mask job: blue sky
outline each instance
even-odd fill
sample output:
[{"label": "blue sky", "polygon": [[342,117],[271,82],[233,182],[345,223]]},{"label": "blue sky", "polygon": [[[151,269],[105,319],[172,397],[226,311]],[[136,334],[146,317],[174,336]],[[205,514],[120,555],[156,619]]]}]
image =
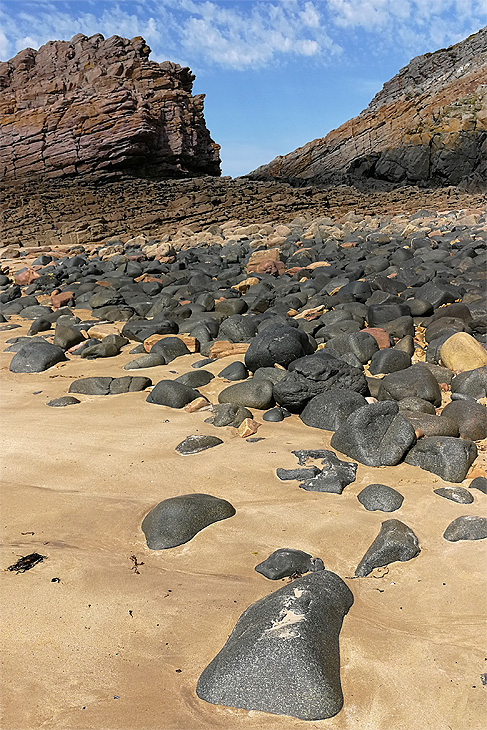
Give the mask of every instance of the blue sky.
[{"label": "blue sky", "polygon": [[6,60],[25,47],[37,48],[49,40],[69,40],[75,33],[133,36],[142,35],[152,48],[151,60],[171,60],[191,67],[196,75],[194,92],[206,94],[205,117],[213,139],[221,145],[223,174],[237,176],[328,132],[365,108],[374,94],[414,56],[456,43],[487,24],[487,0],[203,0],[29,0],[3,0],[0,10],[0,60]]}]

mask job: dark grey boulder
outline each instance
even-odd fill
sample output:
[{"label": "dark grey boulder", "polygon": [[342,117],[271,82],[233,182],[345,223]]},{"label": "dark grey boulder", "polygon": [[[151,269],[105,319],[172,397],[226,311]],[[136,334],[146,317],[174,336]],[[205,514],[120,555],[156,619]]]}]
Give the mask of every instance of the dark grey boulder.
[{"label": "dark grey boulder", "polygon": [[271,422],[281,422],[285,418],[284,414],[283,409],[279,407],[275,407],[265,412],[262,417],[264,421]]},{"label": "dark grey boulder", "polygon": [[110,385],[110,390],[109,394],[112,395],[121,394],[131,392],[139,392],[144,390],[152,385],[152,382],[149,378],[141,376],[123,376],[118,378],[113,378],[113,379]]},{"label": "dark grey boulder", "polygon": [[388,374],[382,379],[378,394],[378,400],[394,400],[399,401],[408,397],[418,397],[430,402],[437,407],[441,404],[441,392],[438,383],[433,375],[427,367],[421,364],[416,364],[398,372]]},{"label": "dark grey boulder", "polygon": [[385,566],[393,562],[399,561],[403,562],[408,561],[420,554],[420,549],[417,537],[409,527],[397,519],[391,519],[383,522],[379,533],[365,554],[355,571],[356,577],[364,577],[370,574],[374,568]]},{"label": "dark grey boulder", "polygon": [[221,370],[218,374],[218,377],[226,379],[232,381],[238,381],[246,379],[248,377],[249,373],[247,369],[243,363],[239,361],[234,361]]},{"label": "dark grey boulder", "polygon": [[138,392],[143,390],[152,385],[152,381],[148,378],[144,377],[124,376],[119,378],[105,377],[92,377],[84,378],[71,382],[68,392],[89,395],[114,395],[132,392]]},{"label": "dark grey boulder", "polygon": [[327,451],[321,461],[323,467],[316,475],[306,479],[299,484],[300,488],[306,491],[324,492],[329,493],[341,494],[344,488],[355,480],[358,465],[354,463],[342,461],[332,451]]},{"label": "dark grey boulder", "polygon": [[450,523],[443,534],[444,539],[453,542],[464,540],[477,540],[487,538],[487,518],[478,516],[466,515],[457,518]]},{"label": "dark grey boulder", "polygon": [[460,394],[467,395],[478,400],[487,396],[487,365],[470,371],[461,372],[453,378],[451,382],[451,388],[452,394]]},{"label": "dark grey boulder", "polygon": [[220,392],[218,399],[220,403],[230,403],[241,406],[263,410],[267,409],[274,404],[273,391],[273,386],[271,382],[267,380],[256,380],[250,378],[230,386]]},{"label": "dark grey boulder", "polygon": [[472,480],[469,485],[469,489],[476,489],[480,491],[485,494],[487,494],[487,478],[480,476]]},{"label": "dark grey boulder", "polygon": [[477,455],[477,448],[474,442],[467,439],[443,436],[429,437],[420,439],[407,455],[405,462],[431,472],[439,476],[446,481],[457,483],[464,480],[470,467]]},{"label": "dark grey boulder", "polygon": [[340,357],[347,354],[353,354],[363,364],[367,363],[378,352],[379,348],[377,341],[370,333],[360,331],[352,334],[342,334],[327,340],[326,349],[331,349]]},{"label": "dark grey boulder", "polygon": [[393,512],[400,508],[403,502],[404,498],[398,491],[388,486],[381,484],[370,484],[363,489],[357,496],[358,501],[369,511],[374,511]]},{"label": "dark grey boulder", "polygon": [[178,382],[193,388],[201,387],[207,385],[214,377],[214,375],[208,371],[203,369],[198,370],[190,371],[181,375],[175,379],[175,382]]},{"label": "dark grey boulder", "polygon": [[390,373],[404,370],[411,365],[411,356],[406,352],[391,348],[387,348],[378,351],[373,356],[369,365],[369,370],[372,375],[376,375],[382,373]]},{"label": "dark grey boulder", "polygon": [[436,409],[432,403],[421,398],[416,397],[412,396],[413,397],[407,397],[398,401],[399,409],[401,411],[421,412],[427,414],[436,415]]},{"label": "dark grey boulder", "polygon": [[330,443],[333,448],[368,466],[395,465],[399,463],[416,439],[413,427],[399,412],[397,403],[389,401],[379,403],[367,404],[352,413],[340,426],[333,435]]},{"label": "dark grey boulder", "polygon": [[74,381],[70,384],[68,392],[89,395],[108,395],[110,392],[110,388],[113,378],[111,377],[88,377]]},{"label": "dark grey boulder", "polygon": [[143,319],[141,320],[131,320],[126,323],[120,333],[131,340],[142,342],[149,337],[155,334],[178,334],[178,325],[173,321],[164,319],[150,320]]},{"label": "dark grey boulder", "polygon": [[50,343],[41,338],[23,343],[18,351],[13,357],[10,363],[9,370],[15,373],[26,373],[41,372],[51,367],[59,362],[67,360],[63,349]]},{"label": "dark grey boulder", "polygon": [[290,372],[279,382],[274,387],[274,397],[277,403],[293,412],[300,412],[311,399],[320,394],[331,389],[340,389],[353,390],[364,395],[368,394],[368,387],[364,372],[326,353],[323,350],[294,362],[290,368]]},{"label": "dark grey boulder", "polygon": [[455,423],[462,438],[466,438],[474,441],[483,439],[487,437],[487,410],[486,406],[473,400],[455,400],[446,405],[442,412],[442,417],[447,417]]},{"label": "dark grey boulder", "polygon": [[253,378],[256,380],[269,380],[274,385],[279,382],[287,375],[287,371],[283,369],[272,367],[263,367],[257,369],[253,374]]},{"label": "dark grey boulder", "polygon": [[296,480],[303,481],[313,477],[320,473],[321,470],[316,466],[312,466],[308,468],[298,468],[292,469],[276,468],[276,475],[279,479],[283,481]]},{"label": "dark grey boulder", "polygon": [[443,487],[434,490],[434,493],[442,497],[457,503],[464,504],[469,504],[473,502],[474,498],[472,494],[467,489],[460,487]]},{"label": "dark grey boulder", "polygon": [[458,427],[453,420],[440,414],[440,416],[423,413],[416,411],[409,411],[400,409],[400,413],[405,417],[416,431],[421,431],[424,436],[450,436],[454,437],[458,436]]},{"label": "dark grey boulder", "polygon": [[304,720],[321,720],[336,715],[343,705],[340,675],[339,635],[343,620],[353,603],[353,595],[344,582],[334,573],[324,570],[304,576],[254,603],[240,617],[225,645],[200,676],[196,690],[198,697],[210,703],[295,717]]},{"label": "dark grey boulder", "polygon": [[66,350],[84,341],[86,339],[77,327],[58,321],[55,330],[55,335],[52,344],[65,350]]},{"label": "dark grey boulder", "polygon": [[252,413],[247,408],[230,403],[224,403],[213,406],[213,416],[207,421],[218,427],[230,426],[238,428],[244,419],[253,417]]},{"label": "dark grey boulder", "polygon": [[270,580],[279,580],[286,577],[298,574],[302,575],[309,572],[317,572],[325,569],[324,562],[319,558],[314,558],[309,554],[301,550],[286,548],[282,548],[275,551],[264,561],[260,563],[255,567],[255,571],[263,575]]},{"label": "dark grey boulder", "polygon": [[32,336],[37,334],[43,331],[47,331],[51,329],[51,321],[45,317],[39,317],[33,321],[28,331],[28,335]]},{"label": "dark grey boulder", "polygon": [[223,443],[222,439],[211,435],[190,435],[184,439],[181,443],[177,445],[175,450],[182,455],[188,455],[200,452],[219,445]]},{"label": "dark grey boulder", "polygon": [[98,343],[84,348],[81,354],[81,358],[93,359],[109,357],[113,357],[119,354],[122,347],[128,343],[128,339],[115,334],[112,334],[105,337]]},{"label": "dark grey boulder", "polygon": [[146,400],[149,403],[166,406],[173,408],[182,408],[190,402],[201,396],[198,391],[175,381],[167,380],[162,380],[157,383],[149,394]]},{"label": "dark grey boulder", "polygon": [[301,420],[308,426],[326,430],[335,431],[346,419],[350,415],[359,408],[367,404],[365,397],[353,390],[339,389],[333,389],[316,396],[309,401],[303,410],[300,415]]},{"label": "dark grey boulder", "polygon": [[207,494],[195,493],[175,497],[164,500],[157,505],[147,514],[142,523],[142,529],[145,535],[148,547],[153,550],[165,549],[178,546],[189,541],[200,531],[214,522],[229,518],[235,514],[235,508],[227,501]]},{"label": "dark grey boulder", "polygon": [[287,368],[292,361],[314,352],[306,333],[297,328],[282,324],[274,326],[267,327],[250,341],[250,345],[244,357],[245,366],[252,372],[261,367],[272,367],[277,363]]},{"label": "dark grey boulder", "polygon": [[190,353],[190,352],[183,340],[177,337],[165,337],[152,345],[150,352],[160,354],[163,356],[167,364],[179,357]]},{"label": "dark grey boulder", "polygon": [[135,359],[130,361],[124,365],[124,370],[142,369],[146,368],[155,367],[166,364],[165,358],[162,353],[152,353],[145,354]]},{"label": "dark grey boulder", "polygon": [[47,406],[54,407],[63,407],[80,403],[80,400],[72,396],[63,396],[52,400],[47,403]]}]

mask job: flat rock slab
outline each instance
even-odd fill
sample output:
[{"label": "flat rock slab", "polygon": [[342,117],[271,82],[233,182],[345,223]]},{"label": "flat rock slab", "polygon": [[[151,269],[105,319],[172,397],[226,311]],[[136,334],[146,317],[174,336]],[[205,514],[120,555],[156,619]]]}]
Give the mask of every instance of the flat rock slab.
[{"label": "flat rock slab", "polygon": [[469,504],[473,502],[474,498],[472,494],[467,489],[460,487],[443,487],[434,490],[434,493],[442,497],[450,500],[457,503],[465,504]]},{"label": "flat rock slab", "polygon": [[391,401],[384,401],[363,406],[351,414],[334,433],[331,439],[331,446],[341,452],[367,466],[395,465],[399,463],[404,455],[416,440],[414,429],[407,419],[399,413],[398,403]]},{"label": "flat rock slab", "polygon": [[388,486],[381,484],[370,484],[363,489],[357,496],[358,501],[369,511],[376,511],[391,512],[395,511],[401,507],[403,502],[404,498],[398,491]]},{"label": "flat rock slab", "polygon": [[304,576],[254,603],[241,615],[223,648],[202,673],[198,681],[196,692],[201,699],[214,704],[291,716],[306,720],[319,720],[335,716],[343,706],[340,673],[339,635],[344,618],[353,604],[353,594],[337,574],[325,570]]},{"label": "flat rock slab", "polygon": [[313,477],[320,473],[321,470],[315,466],[308,468],[298,468],[292,469],[276,468],[276,474],[279,479],[283,481],[296,480],[305,480]]},{"label": "flat rock slab", "polygon": [[113,395],[131,392],[137,392],[142,391],[153,384],[149,378],[133,376],[124,376],[119,378],[105,377],[94,377],[84,378],[71,382],[69,389],[69,393],[74,393],[88,395]]},{"label": "flat rock slab", "polygon": [[192,539],[198,532],[214,522],[229,518],[235,514],[235,509],[228,501],[207,494],[195,493],[175,497],[164,500],[157,505],[147,514],[142,523],[142,529],[145,535],[148,547],[153,550],[168,549],[185,543]]},{"label": "flat rock slab", "polygon": [[355,574],[358,577],[364,577],[370,574],[374,568],[384,566],[397,561],[405,562],[410,560],[415,557],[420,553],[420,549],[417,537],[409,527],[400,521],[395,519],[391,519],[383,522],[379,533],[367,551],[356,569]]},{"label": "flat rock slab", "polygon": [[182,455],[188,455],[200,452],[224,443],[221,439],[215,436],[207,435],[197,435],[190,435],[183,440],[176,448],[175,450]]},{"label": "flat rock slab", "polygon": [[308,491],[323,492],[341,494],[344,488],[355,480],[358,464],[347,462],[340,460],[332,451],[327,451],[326,455],[321,460],[323,467],[316,475],[309,478],[299,484],[300,488]]},{"label": "flat rock slab", "polygon": [[52,400],[47,403],[47,406],[54,407],[63,407],[80,403],[81,401],[73,396],[63,396]]},{"label": "flat rock slab", "polygon": [[255,567],[255,571],[263,575],[270,580],[278,580],[290,576],[301,575],[310,572],[316,572],[324,570],[324,562],[319,558],[314,558],[309,554],[303,551],[289,548],[282,548],[275,551],[264,561],[260,563]]},{"label": "flat rock slab", "polygon": [[405,459],[407,464],[418,466],[439,476],[446,481],[453,482],[462,482],[465,478],[470,467],[477,455],[477,448],[474,442],[469,440],[451,437],[428,437],[419,440],[415,446],[410,450]]},{"label": "flat rock slab", "polygon": [[443,536],[447,541],[454,542],[462,540],[477,540],[487,538],[487,518],[469,515],[465,515],[457,518],[450,523],[444,532]]}]

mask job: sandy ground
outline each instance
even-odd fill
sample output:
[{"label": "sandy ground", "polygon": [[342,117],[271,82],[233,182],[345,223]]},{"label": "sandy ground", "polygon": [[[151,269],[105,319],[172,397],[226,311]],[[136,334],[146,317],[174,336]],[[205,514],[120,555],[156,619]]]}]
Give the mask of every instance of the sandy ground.
[{"label": "sandy ground", "polygon": [[[486,541],[449,543],[441,536],[452,519],[464,514],[486,515],[487,496],[474,489],[475,503],[463,506],[434,495],[433,489],[445,483],[434,475],[411,466],[372,468],[359,465],[356,481],[340,495],[305,492],[294,482],[279,482],[275,468],[297,466],[292,448],[328,448],[331,433],[305,427],[296,415],[279,424],[263,423],[257,435],[264,440],[251,444],[235,435],[235,430],[204,424],[205,412],[191,414],[145,403],[146,392],[103,397],[79,396],[82,404],[63,408],[46,408],[46,401],[65,394],[73,378],[91,375],[126,375],[121,366],[133,357],[126,349],[118,358],[88,361],[77,358],[39,374],[12,374],[8,370],[11,354],[0,354],[2,393],[2,604],[2,729],[7,730],[54,729],[65,730],[215,730],[313,728],[341,730],[481,730],[486,727],[483,701],[487,694],[479,676],[487,670],[485,643]],[[325,566],[345,579],[356,599],[341,632],[341,674],[345,707],[334,719],[313,722],[210,705],[196,697],[195,686],[201,671],[218,652],[245,607],[283,585],[255,573],[254,566],[279,547],[299,548],[324,559]],[[229,500],[237,510],[235,517],[209,526],[184,546],[162,551],[149,551],[140,527],[144,515],[162,499],[191,492],[205,492]],[[365,579],[348,579],[379,530],[381,522],[391,516],[406,522],[417,534],[422,552],[415,560],[378,569]],[[378,482],[395,487],[406,497],[400,510],[392,515],[366,511],[355,498],[365,485]],[[182,457],[173,449],[190,432],[220,435],[225,444],[196,455]],[[150,376],[153,382],[185,372],[200,355],[189,355],[167,366],[132,372]],[[37,550],[48,559],[23,575],[4,570],[20,557]],[[228,384],[218,379],[199,390],[215,401],[218,390]],[[24,322],[22,329],[0,332],[0,344],[28,330]],[[207,367],[215,374],[231,361],[227,357]],[[141,564],[137,575],[132,569],[132,554]]]}]

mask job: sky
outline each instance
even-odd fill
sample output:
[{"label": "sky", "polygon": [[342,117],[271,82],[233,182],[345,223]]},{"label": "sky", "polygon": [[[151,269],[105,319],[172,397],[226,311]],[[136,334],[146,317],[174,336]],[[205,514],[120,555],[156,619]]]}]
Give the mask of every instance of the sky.
[{"label": "sky", "polygon": [[170,60],[190,67],[196,75],[193,93],[206,93],[205,118],[213,139],[221,145],[222,175],[242,175],[316,138],[322,137],[364,109],[382,86],[415,56],[456,43],[487,24],[487,0],[139,0],[2,0],[0,7],[0,60],[7,60],[26,47],[37,49],[49,40],[68,40],[77,33],[144,37],[152,49],[151,59],[160,62]]}]

